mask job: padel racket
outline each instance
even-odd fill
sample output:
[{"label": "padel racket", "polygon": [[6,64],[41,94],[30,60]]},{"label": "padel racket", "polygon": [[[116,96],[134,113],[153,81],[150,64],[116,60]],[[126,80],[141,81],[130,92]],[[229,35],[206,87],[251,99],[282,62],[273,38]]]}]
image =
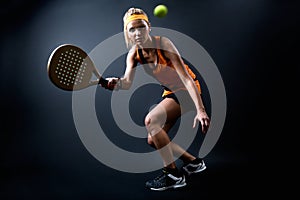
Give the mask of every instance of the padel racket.
[{"label": "padel racket", "polygon": [[[69,44],[63,44],[54,49],[49,58],[47,67],[48,75],[53,84],[59,88],[64,90],[71,91],[79,90],[95,85],[100,84],[103,86],[107,86],[108,81],[104,79],[98,71],[93,62],[86,52],[80,48],[76,46]],[[92,81],[92,75],[95,75],[97,79]]]}]

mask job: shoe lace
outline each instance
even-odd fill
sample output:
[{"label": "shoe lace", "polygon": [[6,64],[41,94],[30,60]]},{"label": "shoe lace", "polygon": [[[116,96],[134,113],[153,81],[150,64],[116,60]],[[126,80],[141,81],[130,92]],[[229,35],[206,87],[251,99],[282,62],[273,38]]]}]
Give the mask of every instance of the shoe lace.
[{"label": "shoe lace", "polygon": [[165,172],[164,172],[153,180],[158,181],[159,181],[163,179],[165,176]]}]

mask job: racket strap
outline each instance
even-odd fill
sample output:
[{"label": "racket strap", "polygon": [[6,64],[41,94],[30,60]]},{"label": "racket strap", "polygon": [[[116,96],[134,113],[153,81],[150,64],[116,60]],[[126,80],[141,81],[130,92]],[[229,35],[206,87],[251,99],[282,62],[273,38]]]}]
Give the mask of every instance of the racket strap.
[{"label": "racket strap", "polygon": [[99,80],[98,84],[100,84],[104,87],[107,87],[108,83],[109,82],[105,79],[101,77]]}]

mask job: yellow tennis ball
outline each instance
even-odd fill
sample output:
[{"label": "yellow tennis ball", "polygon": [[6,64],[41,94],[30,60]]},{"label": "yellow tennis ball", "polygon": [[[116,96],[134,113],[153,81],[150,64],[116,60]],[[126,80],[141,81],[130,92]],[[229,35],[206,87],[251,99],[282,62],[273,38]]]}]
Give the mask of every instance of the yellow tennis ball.
[{"label": "yellow tennis ball", "polygon": [[161,18],[166,16],[168,12],[168,8],[164,5],[157,5],[154,9],[153,13],[154,15],[155,16]]}]

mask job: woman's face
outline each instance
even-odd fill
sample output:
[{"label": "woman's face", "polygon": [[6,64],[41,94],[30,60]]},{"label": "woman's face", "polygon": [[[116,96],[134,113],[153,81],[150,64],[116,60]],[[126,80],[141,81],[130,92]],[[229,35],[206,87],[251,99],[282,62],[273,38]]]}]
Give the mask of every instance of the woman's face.
[{"label": "woman's face", "polygon": [[150,28],[147,22],[143,20],[137,19],[139,20],[134,20],[128,23],[127,28],[128,36],[132,43],[135,44],[142,46],[145,44],[150,37],[149,32],[150,32]]}]

